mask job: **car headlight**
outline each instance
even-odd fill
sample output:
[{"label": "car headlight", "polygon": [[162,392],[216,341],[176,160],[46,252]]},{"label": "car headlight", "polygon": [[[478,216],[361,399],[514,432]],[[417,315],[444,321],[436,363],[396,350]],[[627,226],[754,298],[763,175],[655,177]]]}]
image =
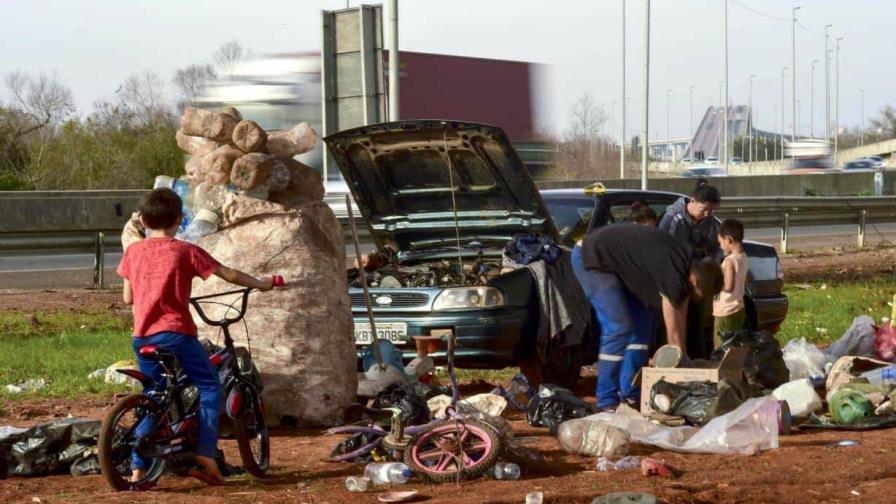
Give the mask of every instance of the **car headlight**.
[{"label": "car headlight", "polygon": [[433,310],[472,309],[492,308],[504,306],[504,298],[502,293],[499,289],[492,287],[478,286],[480,287],[467,287],[449,288],[442,291],[437,297],[433,305]]}]

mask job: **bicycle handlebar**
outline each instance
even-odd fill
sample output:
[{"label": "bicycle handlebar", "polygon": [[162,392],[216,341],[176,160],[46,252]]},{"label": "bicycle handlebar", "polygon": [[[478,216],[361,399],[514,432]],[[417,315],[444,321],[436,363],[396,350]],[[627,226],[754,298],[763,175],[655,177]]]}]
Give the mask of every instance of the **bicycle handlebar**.
[{"label": "bicycle handlebar", "polygon": [[[245,316],[248,302],[248,296],[252,289],[250,288],[236,290],[208,295],[191,298],[190,302],[199,316],[206,324],[219,327],[228,326],[241,320]],[[201,301],[234,294],[242,294],[241,304],[238,316],[232,318],[224,317],[218,321],[212,321],[203,311],[201,307]]]}]

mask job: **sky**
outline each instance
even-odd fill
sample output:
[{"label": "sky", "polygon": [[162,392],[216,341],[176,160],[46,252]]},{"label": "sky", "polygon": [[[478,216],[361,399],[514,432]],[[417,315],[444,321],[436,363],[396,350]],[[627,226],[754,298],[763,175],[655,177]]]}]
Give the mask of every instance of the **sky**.
[{"label": "sky", "polygon": [[[345,8],[346,0],[262,0],[255,2],[228,0],[79,0],[4,0],[0,5],[0,18],[10,21],[4,25],[4,55],[0,63],[0,74],[16,71],[53,73],[73,91],[80,113],[88,113],[97,99],[110,98],[126,76],[151,69],[167,79],[178,66],[209,62],[216,47],[233,38],[255,53],[318,51],[320,46],[320,10]],[[405,50],[545,63],[548,73],[541,91],[539,129],[561,132],[568,127],[571,107],[586,92],[609,116],[603,133],[618,136],[620,120],[622,0],[399,0],[399,48]],[[843,37],[840,53],[840,125],[852,127],[861,123],[860,89],[864,89],[866,120],[886,104],[895,104],[896,59],[892,31],[896,2],[882,0],[728,0],[728,31],[729,101],[735,105],[748,102],[750,74],[755,74],[753,85],[754,116],[759,128],[780,131],[781,68],[791,66],[791,7],[799,5],[796,41],[800,133],[810,133],[811,62],[816,59],[814,132],[818,136],[824,133],[824,25],[833,24],[832,37]],[[724,0],[653,0],[651,4],[650,103],[650,139],[688,136],[690,128],[689,88],[693,86],[693,119],[695,129],[707,106],[719,104],[719,84],[724,77]],[[642,129],[645,0],[627,1],[626,48],[627,138]],[[789,129],[792,120],[790,72],[785,83],[785,125]]]}]

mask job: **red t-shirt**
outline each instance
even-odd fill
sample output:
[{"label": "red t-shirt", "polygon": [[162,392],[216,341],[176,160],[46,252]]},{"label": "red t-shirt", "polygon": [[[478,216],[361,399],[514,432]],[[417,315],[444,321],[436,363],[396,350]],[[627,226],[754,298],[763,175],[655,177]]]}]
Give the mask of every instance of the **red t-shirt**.
[{"label": "red t-shirt", "polygon": [[197,276],[207,279],[220,264],[201,248],[184,241],[168,238],[147,238],[128,246],[117,270],[120,276],[130,282],[133,296],[134,337],[146,337],[162,332],[175,332],[188,335],[197,335],[197,329],[189,310],[192,280]]}]

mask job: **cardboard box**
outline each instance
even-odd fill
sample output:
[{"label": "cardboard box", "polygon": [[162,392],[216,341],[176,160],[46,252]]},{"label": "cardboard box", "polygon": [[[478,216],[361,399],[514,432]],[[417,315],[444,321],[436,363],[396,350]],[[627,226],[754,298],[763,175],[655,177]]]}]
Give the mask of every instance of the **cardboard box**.
[{"label": "cardboard box", "polygon": [[747,348],[730,348],[716,367],[708,368],[667,368],[645,367],[641,369],[641,413],[646,415],[655,412],[649,405],[651,387],[661,379],[671,383],[678,383],[690,381],[706,381],[717,383],[724,378],[734,381],[742,380],[743,372],[743,365],[749,352]]}]

